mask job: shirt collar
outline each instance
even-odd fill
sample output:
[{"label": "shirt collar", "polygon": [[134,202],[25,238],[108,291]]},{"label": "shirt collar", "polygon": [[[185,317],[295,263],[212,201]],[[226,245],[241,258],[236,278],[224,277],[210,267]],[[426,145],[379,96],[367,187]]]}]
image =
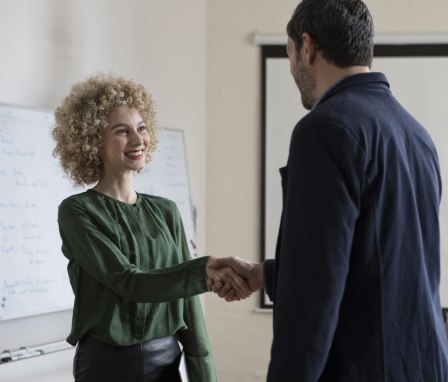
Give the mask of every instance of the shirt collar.
[{"label": "shirt collar", "polygon": [[347,75],[342,77],[335,82],[323,92],[320,96],[316,101],[313,106],[311,110],[312,110],[319,104],[321,99],[328,93],[332,90],[341,82],[345,79],[353,75]]}]

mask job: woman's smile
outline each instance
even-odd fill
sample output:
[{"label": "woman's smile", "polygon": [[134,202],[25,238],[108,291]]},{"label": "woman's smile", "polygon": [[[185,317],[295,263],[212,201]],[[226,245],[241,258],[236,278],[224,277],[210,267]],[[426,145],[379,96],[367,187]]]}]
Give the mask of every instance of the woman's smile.
[{"label": "woman's smile", "polygon": [[143,158],[144,151],[142,148],[141,150],[137,150],[131,151],[125,153],[126,156],[133,160],[138,160]]}]

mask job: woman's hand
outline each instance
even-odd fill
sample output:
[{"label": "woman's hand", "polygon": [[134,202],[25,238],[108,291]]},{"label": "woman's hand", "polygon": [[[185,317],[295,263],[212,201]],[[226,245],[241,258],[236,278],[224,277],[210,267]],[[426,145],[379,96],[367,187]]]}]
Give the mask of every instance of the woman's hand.
[{"label": "woman's hand", "polygon": [[225,297],[226,301],[232,301],[247,298],[254,292],[244,278],[234,271],[233,267],[227,266],[220,266],[217,258],[210,256],[206,265],[207,285],[209,289],[215,291],[224,289],[227,292],[221,297]]}]

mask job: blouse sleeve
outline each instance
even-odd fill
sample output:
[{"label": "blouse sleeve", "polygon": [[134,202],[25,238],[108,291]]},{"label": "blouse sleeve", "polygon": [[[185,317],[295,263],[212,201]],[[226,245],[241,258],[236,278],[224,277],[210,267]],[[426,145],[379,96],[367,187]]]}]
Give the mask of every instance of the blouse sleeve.
[{"label": "blouse sleeve", "polygon": [[71,260],[75,259],[78,264],[93,278],[110,289],[118,295],[130,301],[141,302],[168,302],[202,293],[207,291],[205,279],[205,265],[208,259],[207,257],[192,259],[171,267],[143,271],[130,262],[115,244],[100,230],[94,220],[86,211],[82,204],[71,199],[67,199],[59,206],[58,219],[59,228],[63,244],[62,249],[63,253]]},{"label": "blouse sleeve", "polygon": [[[193,296],[184,299],[184,320],[188,329],[179,332],[179,339],[183,347],[187,369],[190,381],[201,381],[214,382],[217,380],[214,361],[204,319],[200,300],[198,296]],[[173,215],[174,231],[176,243],[183,256],[184,261],[188,261],[190,258],[189,250],[181,218],[178,210],[175,204],[173,204]]]}]

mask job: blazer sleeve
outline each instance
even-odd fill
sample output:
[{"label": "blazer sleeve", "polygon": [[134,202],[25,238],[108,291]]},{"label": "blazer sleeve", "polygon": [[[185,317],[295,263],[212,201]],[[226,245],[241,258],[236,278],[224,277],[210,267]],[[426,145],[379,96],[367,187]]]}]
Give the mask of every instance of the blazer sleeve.
[{"label": "blazer sleeve", "polygon": [[339,309],[343,295],[348,271],[351,246],[359,210],[365,159],[365,153],[360,144],[348,129],[332,121],[314,119],[296,126],[292,136],[290,151],[284,182],[284,207],[282,218],[281,244],[277,255],[275,289],[274,335],[268,381],[295,380],[309,382],[318,380],[326,362],[337,323]]},{"label": "blazer sleeve", "polygon": [[275,276],[275,260],[269,259],[268,259],[263,262],[263,269],[264,289],[265,291],[271,301],[274,301],[274,290],[275,284],[274,280]]}]

